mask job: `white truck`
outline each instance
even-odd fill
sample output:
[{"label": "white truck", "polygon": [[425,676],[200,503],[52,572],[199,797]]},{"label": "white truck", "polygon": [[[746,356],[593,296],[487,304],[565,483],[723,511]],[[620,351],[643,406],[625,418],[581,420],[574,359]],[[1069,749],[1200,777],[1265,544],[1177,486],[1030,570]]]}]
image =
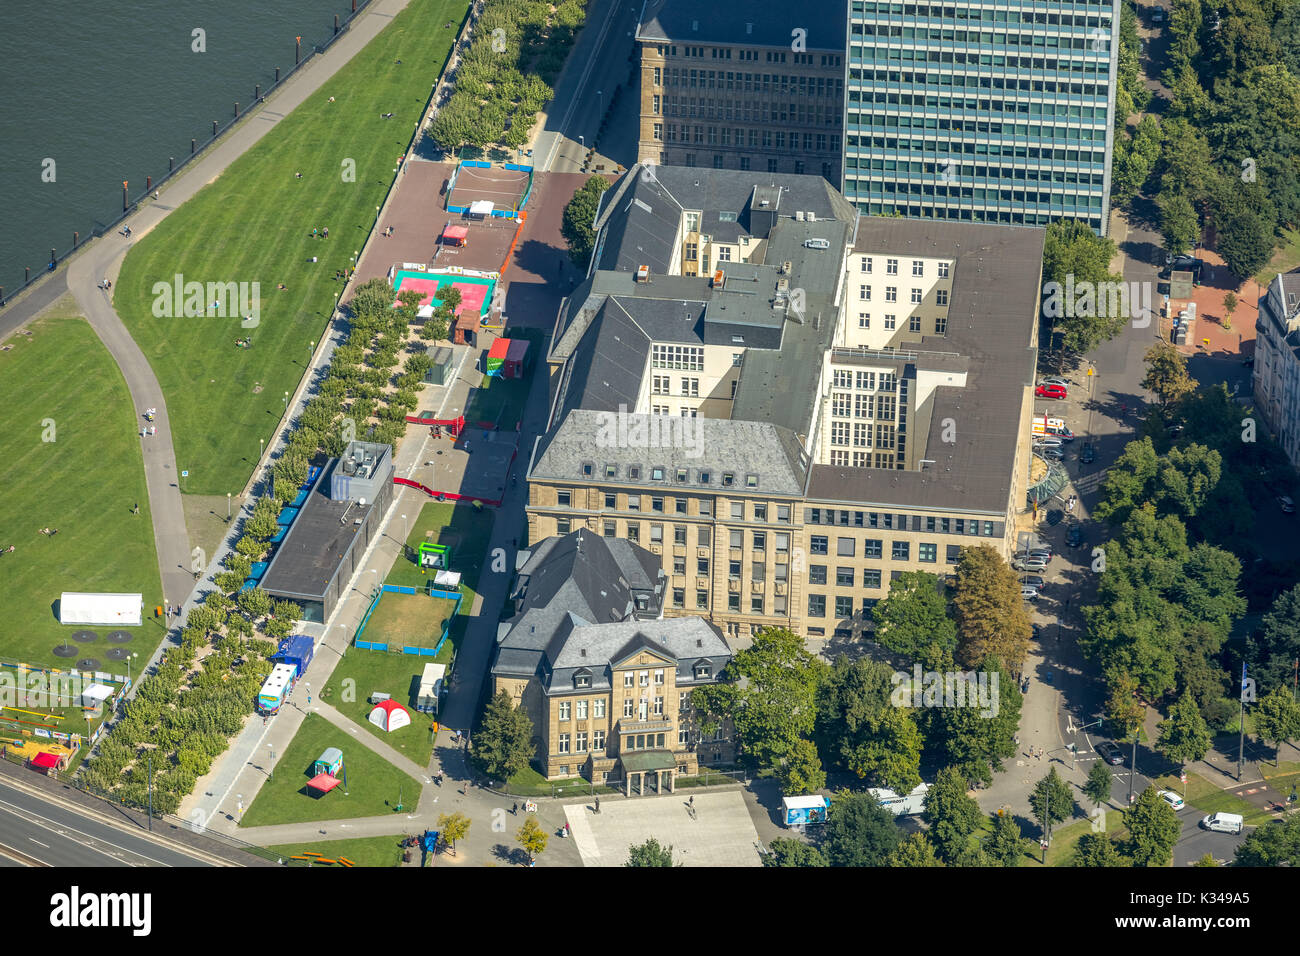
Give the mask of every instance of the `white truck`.
[{"label": "white truck", "polygon": [[888,810],[898,816],[923,813],[925,796],[929,788],[929,784],[922,782],[907,795],[901,796],[893,791],[885,788],[872,788],[868,791]]}]

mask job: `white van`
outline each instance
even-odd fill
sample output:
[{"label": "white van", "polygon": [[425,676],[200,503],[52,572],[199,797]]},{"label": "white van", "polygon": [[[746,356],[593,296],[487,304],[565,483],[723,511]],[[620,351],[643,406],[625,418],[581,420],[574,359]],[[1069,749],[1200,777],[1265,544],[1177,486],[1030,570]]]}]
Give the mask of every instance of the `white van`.
[{"label": "white van", "polygon": [[1243,815],[1219,812],[1208,815],[1200,821],[1200,825],[1207,830],[1235,834],[1239,834],[1243,827]]}]

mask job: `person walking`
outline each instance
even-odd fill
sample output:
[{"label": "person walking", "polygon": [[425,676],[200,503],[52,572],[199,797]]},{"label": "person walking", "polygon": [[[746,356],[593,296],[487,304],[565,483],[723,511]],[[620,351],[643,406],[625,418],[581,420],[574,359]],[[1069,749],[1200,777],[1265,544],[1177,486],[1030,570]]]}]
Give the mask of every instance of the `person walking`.
[{"label": "person walking", "polygon": [[600,799],[598,795],[595,799],[595,808],[594,813],[599,814],[600,812]]},{"label": "person walking", "polygon": [[517,815],[518,805],[516,801],[512,806],[512,815]]}]

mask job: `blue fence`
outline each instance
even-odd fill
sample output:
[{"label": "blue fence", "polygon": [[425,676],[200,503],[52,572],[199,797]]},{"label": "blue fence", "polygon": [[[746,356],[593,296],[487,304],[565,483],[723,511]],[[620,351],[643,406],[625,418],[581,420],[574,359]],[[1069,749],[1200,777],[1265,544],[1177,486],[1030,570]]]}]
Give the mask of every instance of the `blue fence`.
[{"label": "blue fence", "polygon": [[431,648],[426,647],[404,646],[400,647],[400,653],[416,656],[436,657],[443,647],[449,635],[452,622],[459,613],[463,597],[460,591],[450,591],[430,585],[425,588],[418,588],[406,586],[383,585],[372,601],[363,618],[354,637],[354,646],[361,649],[384,651],[390,651],[389,643],[363,640],[363,633],[375,609],[385,593],[393,593],[413,595],[423,592],[433,596],[438,596],[455,602],[452,614],[444,621],[442,632],[436,645]]}]

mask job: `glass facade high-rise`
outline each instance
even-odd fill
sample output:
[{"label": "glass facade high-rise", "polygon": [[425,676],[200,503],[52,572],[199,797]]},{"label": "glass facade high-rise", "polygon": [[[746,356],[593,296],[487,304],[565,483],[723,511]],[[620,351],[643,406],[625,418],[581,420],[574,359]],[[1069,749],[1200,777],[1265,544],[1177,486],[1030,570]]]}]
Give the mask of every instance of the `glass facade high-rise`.
[{"label": "glass facade high-rise", "polygon": [[1002,0],[955,4],[847,0],[849,15],[844,134],[843,193],[865,213],[1041,226],[1061,217],[1081,219],[1105,235],[1108,219],[1120,0],[1065,2]]}]

